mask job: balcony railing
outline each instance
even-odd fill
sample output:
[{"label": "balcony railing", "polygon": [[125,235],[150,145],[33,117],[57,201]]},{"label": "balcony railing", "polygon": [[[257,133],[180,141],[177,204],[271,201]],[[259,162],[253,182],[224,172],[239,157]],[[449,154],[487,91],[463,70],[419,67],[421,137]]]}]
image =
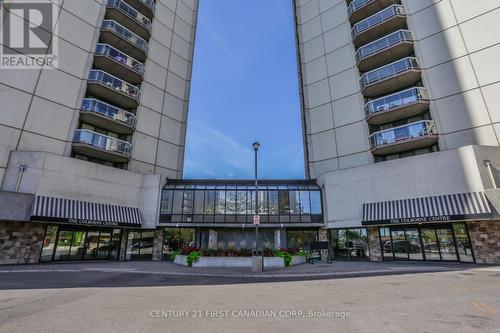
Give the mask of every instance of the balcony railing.
[{"label": "balcony railing", "polygon": [[125,155],[128,157],[130,157],[132,149],[132,145],[128,142],[94,132],[89,130],[83,129],[77,129],[74,134],[73,143],[79,144],[83,144],[91,146],[95,148],[111,152]]},{"label": "balcony railing", "polygon": [[438,135],[436,127],[435,122],[430,120],[421,121],[393,128],[374,133],[370,136],[370,140],[371,150],[375,149],[380,146],[389,145],[413,139],[420,138],[428,136],[434,136]]},{"label": "balcony railing", "polygon": [[368,5],[379,0],[355,0],[351,2],[348,7],[348,15],[349,17],[356,11],[367,6]]},{"label": "balcony railing", "polygon": [[367,116],[397,108],[423,101],[428,102],[429,100],[427,91],[425,88],[417,87],[415,88],[411,88],[403,91],[370,101],[365,105],[364,109]]},{"label": "balcony railing", "polygon": [[94,112],[116,121],[122,122],[131,127],[135,127],[136,121],[136,116],[132,113],[118,108],[93,98],[84,98],[82,103],[81,110],[83,111]]},{"label": "balcony railing", "polygon": [[408,57],[374,70],[366,73],[361,76],[360,81],[363,90],[367,86],[386,79],[392,77],[396,76],[401,73],[408,71],[415,70],[420,70],[420,67],[416,58],[412,57]]},{"label": "balcony railing", "polygon": [[111,59],[124,65],[142,76],[145,71],[145,67],[143,63],[119,51],[115,48],[107,44],[97,44],[95,54],[102,55],[111,58]]},{"label": "balcony railing", "polygon": [[115,21],[111,20],[103,20],[102,26],[101,30],[105,31],[109,31],[119,36],[136,47],[140,49],[146,53],[148,52],[148,43],[143,39],[134,33],[124,27]]},{"label": "balcony railing", "polygon": [[367,44],[363,46],[358,49],[355,56],[357,63],[373,55],[389,48],[400,43],[407,42],[413,43],[413,39],[410,30],[400,30],[379,39],[371,43]]},{"label": "balcony railing", "polygon": [[406,14],[403,5],[393,5],[377,13],[358,23],[354,25],[351,32],[354,39],[360,34],[395,17],[400,16],[405,16]]},{"label": "balcony railing", "polygon": [[152,29],[151,28],[151,20],[129,5],[123,1],[121,0],[108,0],[107,5],[108,8],[114,8],[120,11],[129,17],[134,20],[148,30]]},{"label": "balcony railing", "polygon": [[142,12],[143,9],[147,9],[146,15],[150,16],[151,17],[151,19],[154,14],[155,10],[155,1],[153,0],[127,0],[132,6],[136,8],[140,11]]},{"label": "balcony railing", "polygon": [[111,89],[126,95],[135,100],[139,102],[140,96],[140,91],[137,87],[123,81],[101,70],[90,70],[88,81],[92,82],[96,82],[104,85]]}]

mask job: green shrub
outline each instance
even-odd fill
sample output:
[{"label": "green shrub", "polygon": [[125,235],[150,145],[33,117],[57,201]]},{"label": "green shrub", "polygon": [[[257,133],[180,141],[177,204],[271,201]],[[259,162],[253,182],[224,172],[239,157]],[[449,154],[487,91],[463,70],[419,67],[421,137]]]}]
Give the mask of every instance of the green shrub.
[{"label": "green shrub", "polygon": [[284,259],[285,267],[289,267],[292,259],[292,255],[291,255],[287,252],[279,250],[274,252],[274,256],[283,258]]},{"label": "green shrub", "polygon": [[179,250],[174,250],[176,251],[172,251],[172,253],[170,255],[170,260],[175,260],[176,256],[180,254],[181,251]]},{"label": "green shrub", "polygon": [[186,258],[188,266],[188,267],[192,267],[193,263],[198,261],[201,256],[201,253],[198,251],[193,251],[189,253]]}]

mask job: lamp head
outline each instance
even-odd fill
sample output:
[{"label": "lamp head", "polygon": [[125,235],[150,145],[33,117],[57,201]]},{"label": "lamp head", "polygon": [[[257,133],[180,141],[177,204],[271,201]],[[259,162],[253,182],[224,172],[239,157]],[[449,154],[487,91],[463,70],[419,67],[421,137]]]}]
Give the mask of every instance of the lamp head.
[{"label": "lamp head", "polygon": [[254,144],[253,142],[253,147],[256,152],[260,147],[260,143],[259,142],[255,142]]}]

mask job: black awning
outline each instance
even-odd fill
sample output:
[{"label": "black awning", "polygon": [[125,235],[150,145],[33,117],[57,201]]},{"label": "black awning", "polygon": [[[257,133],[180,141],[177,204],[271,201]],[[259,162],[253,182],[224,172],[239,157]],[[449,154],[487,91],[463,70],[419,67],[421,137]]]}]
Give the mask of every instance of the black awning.
[{"label": "black awning", "polygon": [[423,223],[442,222],[458,220],[488,219],[492,217],[492,212],[491,207],[484,193],[482,192],[474,192],[472,193],[452,194],[446,195],[379,202],[363,204],[363,212],[362,225],[369,225],[398,224],[413,223]]},{"label": "black awning", "polygon": [[89,202],[67,199],[43,196],[36,196],[32,212],[31,221],[49,221],[66,223],[84,225],[109,226],[120,226],[139,227],[142,222],[141,214],[139,209],[131,207]]}]

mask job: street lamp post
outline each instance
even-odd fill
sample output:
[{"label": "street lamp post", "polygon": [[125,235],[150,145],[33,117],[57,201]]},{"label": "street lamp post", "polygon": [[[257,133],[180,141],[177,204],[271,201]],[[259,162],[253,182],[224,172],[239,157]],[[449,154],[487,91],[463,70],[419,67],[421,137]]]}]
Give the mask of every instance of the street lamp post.
[{"label": "street lamp post", "polygon": [[258,213],[258,151],[260,147],[260,143],[256,141],[253,145],[254,150],[255,162],[255,213],[254,217],[255,231],[255,252],[253,258],[252,272],[263,272],[263,259],[262,254],[259,253],[258,238],[259,240],[258,230],[260,221]]}]

